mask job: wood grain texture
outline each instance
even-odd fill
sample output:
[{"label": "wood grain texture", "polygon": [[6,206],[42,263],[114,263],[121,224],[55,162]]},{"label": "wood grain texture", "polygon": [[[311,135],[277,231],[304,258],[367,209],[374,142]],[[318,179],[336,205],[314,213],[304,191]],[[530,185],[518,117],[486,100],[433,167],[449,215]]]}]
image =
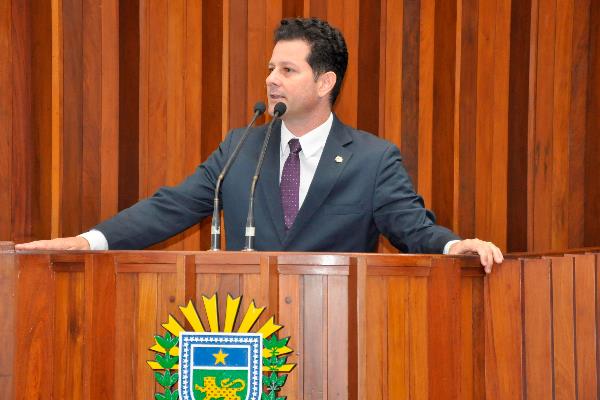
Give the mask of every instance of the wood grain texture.
[{"label": "wood grain texture", "polygon": [[[428,350],[429,380],[429,398],[439,398],[458,399],[460,395],[460,381],[459,377],[461,372],[459,350],[461,340],[460,321],[460,270],[456,264],[434,259],[432,263],[432,269],[427,288]],[[445,335],[439,335],[435,332],[445,332]]]},{"label": "wood grain texture", "polygon": [[419,55],[420,59],[419,68],[419,165],[418,176],[413,177],[417,184],[418,191],[424,196],[426,202],[431,208],[431,204],[433,193],[433,172],[432,168],[433,160],[433,116],[434,70],[435,10],[435,6],[434,2],[426,1],[421,1],[420,20],[420,40]]},{"label": "wood grain texture", "polygon": [[135,397],[137,389],[136,380],[136,361],[138,356],[136,346],[137,341],[136,332],[136,305],[138,293],[137,283],[138,279],[137,274],[121,274],[117,273],[116,282],[115,330],[115,336],[120,339],[116,341],[115,348],[115,365],[119,366],[119,378],[115,384],[115,399],[122,400]]},{"label": "wood grain texture", "polygon": [[32,26],[32,4],[15,1],[11,3],[12,40],[11,67],[12,93],[12,152],[6,156],[11,157],[11,199],[12,207],[11,220],[13,241],[23,241],[32,238],[34,220],[37,211],[35,205],[37,181],[39,172],[36,161],[34,157],[37,152],[34,123],[36,116],[34,112],[33,101],[34,95],[33,91],[32,62],[35,50]]},{"label": "wood grain texture", "polygon": [[[584,221],[589,218],[597,218],[600,214],[600,206],[597,201],[600,195],[600,186],[594,178],[595,174],[600,166],[600,158],[596,156],[600,153],[600,138],[594,133],[600,124],[600,35],[600,27],[593,21],[598,21],[600,17],[600,5],[596,2],[590,2],[589,15],[589,56],[587,90],[588,88],[586,122],[585,155],[585,210]],[[596,223],[584,222],[585,227],[584,240],[584,245],[592,244],[597,241],[597,238],[600,233],[600,229]]]},{"label": "wood grain texture", "polygon": [[0,255],[0,295],[4,302],[3,307],[0,307],[0,320],[5,322],[0,327],[0,335],[6,340],[6,351],[0,353],[0,381],[6,389],[6,397],[13,398],[15,392],[14,383],[15,378],[13,367],[15,351],[16,335],[16,305],[17,300],[16,296],[17,286],[17,272],[16,259],[14,254],[8,254],[4,253]]},{"label": "wood grain texture", "polygon": [[278,322],[283,325],[281,332],[281,336],[286,337],[291,337],[290,342],[291,347],[295,349],[295,353],[288,358],[288,361],[296,364],[295,373],[290,374],[280,395],[286,395],[290,398],[294,398],[303,399],[302,385],[300,384],[303,380],[303,358],[304,350],[302,346],[302,326],[301,315],[302,311],[301,304],[301,294],[303,290],[301,286],[301,277],[298,275],[281,275],[279,279],[279,291],[280,293]]},{"label": "wood grain texture", "polygon": [[429,386],[429,373],[430,365],[423,355],[429,353],[428,340],[422,333],[428,331],[428,303],[427,298],[428,284],[427,280],[420,278],[413,278],[409,280],[409,309],[410,331],[409,335],[410,339],[410,364],[409,368],[410,372],[410,399],[425,399],[429,398],[430,389]]},{"label": "wood grain texture", "polygon": [[141,42],[140,21],[144,19],[140,14],[140,0],[119,2],[118,34],[119,38],[119,65],[118,69],[119,77],[119,112],[118,116],[119,130],[119,138],[118,142],[119,154],[118,208],[123,209],[132,205],[138,200],[139,184],[139,140],[141,112],[140,96],[141,90],[140,84],[141,80],[140,47]]},{"label": "wood grain texture", "polygon": [[146,361],[154,358],[154,353],[148,350],[153,343],[151,338],[158,332],[163,332],[161,325],[165,319],[163,315],[159,315],[158,311],[159,307],[159,303],[166,300],[159,297],[158,286],[158,274],[150,273],[134,274],[137,278],[137,285],[133,288],[136,294],[134,327],[135,342],[134,355],[132,362],[134,370],[135,393],[135,397],[142,398],[151,398],[155,392],[155,385],[154,377],[150,374],[148,374]]},{"label": "wood grain texture", "polygon": [[488,277],[484,284],[485,344],[485,366],[486,398],[497,399],[524,399],[525,379],[523,357],[523,329],[522,306],[523,302],[522,287],[522,261],[514,260],[505,260],[503,264],[495,267],[493,274]]},{"label": "wood grain texture", "polygon": [[554,382],[552,358],[552,329],[551,278],[550,261],[538,259],[524,260],[523,275],[523,298],[524,350],[525,354],[524,359],[525,366],[526,392],[527,398],[552,398]]},{"label": "wood grain texture", "polygon": [[452,226],[453,216],[452,203],[447,200],[454,197],[454,154],[453,150],[454,138],[455,85],[456,79],[456,3],[448,2],[436,3],[435,9],[434,30],[433,89],[432,116],[433,116],[432,129],[433,140],[432,145],[432,172],[432,196],[430,204],[438,218],[438,223],[447,226]]},{"label": "wood grain texture", "polygon": [[82,230],[81,213],[73,211],[82,209],[82,149],[83,143],[82,139],[83,119],[82,111],[83,93],[83,71],[82,62],[83,54],[82,0],[63,0],[62,19],[63,41],[62,45],[63,51],[62,68],[64,76],[71,77],[63,80],[63,108],[58,110],[58,113],[63,115],[62,132],[60,132],[62,159],[62,175],[60,179],[60,186],[61,192],[69,195],[59,195],[60,206],[58,212],[61,218],[61,226],[58,230],[58,235],[75,235]]},{"label": "wood grain texture", "polygon": [[86,336],[82,369],[83,397],[93,399],[114,397],[114,386],[105,383],[115,381],[116,373],[114,361],[116,340],[114,311],[116,304],[115,266],[113,257],[109,255],[87,255],[85,266],[85,296],[84,305],[85,309],[84,334]]},{"label": "wood grain texture", "polygon": [[387,395],[393,398],[412,398],[409,394],[411,391],[411,376],[413,373],[410,363],[411,359],[409,350],[411,345],[411,340],[414,336],[410,334],[416,329],[412,326],[412,321],[409,316],[410,305],[409,304],[409,278],[401,277],[394,277],[389,279],[387,308],[389,320],[388,326],[389,334],[387,338],[388,354],[389,352],[387,367],[388,372],[387,381]]},{"label": "wood grain texture", "polygon": [[369,310],[366,315],[366,329],[365,342],[366,360],[365,364],[366,372],[366,379],[369,389],[365,396],[370,399],[378,399],[383,398],[388,392],[388,388],[389,382],[388,378],[389,368],[387,353],[386,349],[388,341],[388,313],[389,311],[387,302],[388,292],[387,278],[382,276],[366,277],[366,293],[368,293],[365,304],[365,310]]},{"label": "wood grain texture", "polygon": [[5,190],[0,191],[0,204],[4,205],[0,211],[0,237],[6,240],[13,237],[12,216],[13,212],[12,191],[12,156],[13,148],[12,144],[13,140],[13,79],[12,58],[13,54],[12,17],[12,1],[5,1],[0,4],[0,52],[3,56],[0,59],[0,90],[4,93],[11,94],[0,97],[0,172],[0,184]]},{"label": "wood grain texture", "polygon": [[[574,5],[572,43],[573,52],[572,57],[573,63],[571,67],[572,83],[571,90],[569,147],[572,154],[585,154],[586,122],[588,91],[588,84],[590,52],[588,52],[590,36],[590,2],[586,0],[575,0]],[[578,205],[583,204],[585,200],[585,159],[581,157],[569,157],[569,204]],[[585,244],[585,215],[584,208],[576,206],[569,210],[569,221],[584,221],[584,225],[577,223],[569,223],[569,247],[577,247]]]},{"label": "wood grain texture", "polygon": [[[52,123],[51,103],[52,93],[52,82],[50,78],[52,74],[52,35],[51,4],[47,1],[32,1],[31,6],[31,36],[32,40],[31,69],[31,93],[34,94],[31,99],[32,140],[33,146],[30,150],[39,156],[32,154],[27,156],[34,164],[32,180],[32,203],[30,235],[36,237],[46,237],[50,236],[51,211],[50,207],[51,197],[52,153],[41,149],[50,149],[52,141],[51,127]],[[20,160],[15,160],[16,165],[20,164]]]},{"label": "wood grain texture", "polygon": [[[17,287],[14,315],[16,319],[15,355],[20,353],[25,361],[10,365],[16,385],[28,378],[25,395],[36,398],[45,392],[59,398],[108,396],[112,398],[151,397],[157,388],[145,361],[153,359],[152,339],[170,314],[183,323],[177,305],[183,291],[219,295],[219,314],[223,316],[226,293],[244,294],[243,310],[251,299],[276,296],[276,321],[285,325],[282,336],[291,335],[295,354],[289,361],[298,363],[285,394],[297,398],[439,398],[596,398],[598,388],[598,250],[547,257],[509,258],[490,275],[471,273],[471,258],[418,256],[362,255],[347,257],[348,276],[312,269],[291,274],[277,274],[278,260],[301,263],[298,255],[257,254],[254,260],[258,269],[250,270],[242,263],[244,273],[236,274],[229,270],[198,274],[197,264],[232,265],[241,262],[237,254],[222,253],[220,262],[213,253],[146,252],[138,258],[148,272],[116,268],[116,261],[125,256],[120,252],[53,254],[15,253],[7,245],[0,257],[0,270],[12,276]],[[426,275],[395,274],[394,269],[422,263],[429,258],[432,272]],[[179,273],[164,269],[160,261],[177,263]],[[327,260],[326,255],[307,255],[308,264],[314,264],[311,258]],[[2,382],[10,382],[11,375],[2,374]],[[11,359],[9,353],[3,353],[0,362]],[[377,274],[368,274],[369,268],[380,268]],[[124,258],[133,261],[137,253],[131,253]],[[2,279],[0,289],[10,287]],[[197,299],[197,309],[206,317]],[[186,275],[197,279],[186,283]],[[360,388],[368,387],[370,392],[362,393]],[[18,334],[24,328],[29,335]],[[51,347],[39,344],[53,342]]]},{"label": "wood grain texture", "polygon": [[347,277],[337,276],[327,276],[328,285],[327,298],[327,327],[328,325],[326,345],[328,354],[327,361],[327,399],[348,399],[348,373],[347,369],[348,363],[348,306],[347,302],[348,294],[348,281]]},{"label": "wood grain texture", "polygon": [[457,25],[457,40],[459,47],[457,47],[457,63],[459,67],[460,74],[457,78],[455,128],[455,140],[454,147],[456,167],[454,171],[454,189],[457,194],[453,199],[453,211],[461,217],[454,220],[453,229],[468,237],[473,236],[476,231],[476,217],[473,212],[476,202],[475,190],[476,186],[476,161],[477,151],[473,151],[473,145],[477,143],[477,126],[478,104],[477,100],[478,64],[477,60],[478,50],[479,1],[466,1],[458,2]]},{"label": "wood grain texture", "polygon": [[323,351],[327,336],[327,329],[325,324],[327,316],[327,286],[323,276],[316,275],[314,276],[306,275],[303,279],[303,303],[304,305],[302,319],[303,328],[302,337],[303,343],[302,347],[304,351],[303,360],[303,390],[305,398],[322,398],[324,395],[324,381],[326,381],[326,375],[327,359],[326,352]]},{"label": "wood grain texture", "polygon": [[53,367],[55,371],[62,371],[54,375],[53,394],[54,398],[83,398],[83,365],[85,365],[84,352],[85,334],[84,330],[85,302],[84,273],[80,272],[70,273],[55,273],[55,298],[54,345],[55,354]]},{"label": "wood grain texture", "polygon": [[[512,205],[517,204],[526,205],[528,201],[528,191],[519,189],[528,187],[528,117],[533,111],[529,109],[529,99],[528,95],[530,74],[529,73],[530,53],[531,11],[532,13],[531,1],[511,2],[510,53],[508,107],[509,119],[508,124],[508,172],[507,183],[509,189],[507,195],[507,204]],[[528,230],[527,226],[528,210],[525,206],[518,207],[508,206],[507,213],[508,222],[507,229],[507,248],[511,251],[525,251],[527,248]]]},{"label": "wood grain texture", "polygon": [[477,181],[476,196],[476,235],[492,240],[501,248],[506,248],[506,201],[507,173],[506,166],[508,159],[508,95],[510,20],[510,2],[505,0],[480,2],[479,12],[478,69],[492,73],[487,77],[479,72],[477,76],[477,103],[478,101],[476,152],[476,177]]},{"label": "wood grain texture", "polygon": [[54,334],[53,321],[55,317],[54,308],[54,277],[49,265],[48,256],[40,255],[31,255],[18,259],[17,266],[19,271],[17,287],[15,310],[16,320],[16,332],[23,332],[28,334],[17,334],[15,341],[15,354],[18,354],[21,360],[27,360],[27,362],[20,362],[15,358],[14,367],[13,393],[17,399],[37,398],[41,393],[48,393],[53,386],[54,366],[54,352],[52,346],[48,346],[47,343],[52,343]]},{"label": "wood grain texture", "polygon": [[555,386],[555,399],[569,399],[576,398],[576,390],[575,339],[575,327],[576,329],[574,310],[574,259],[565,257],[552,259],[552,291],[553,355],[553,363]]},{"label": "wood grain texture", "polygon": [[574,285],[575,289],[574,306],[576,332],[575,336],[577,383],[577,398],[593,398],[597,396],[599,384],[598,379],[598,328],[597,311],[596,262],[594,255],[576,255],[574,261]]},{"label": "wood grain texture", "polygon": [[349,267],[348,292],[348,398],[354,400],[361,399],[367,396],[366,383],[368,378],[367,373],[367,319],[366,309],[367,293],[367,267],[366,260],[362,258],[360,259],[351,261]]}]

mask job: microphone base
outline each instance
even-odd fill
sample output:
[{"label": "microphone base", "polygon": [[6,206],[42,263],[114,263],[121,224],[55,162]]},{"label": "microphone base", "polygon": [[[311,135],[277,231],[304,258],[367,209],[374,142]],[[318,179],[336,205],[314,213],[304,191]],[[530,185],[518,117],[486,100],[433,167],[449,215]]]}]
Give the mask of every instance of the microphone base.
[{"label": "microphone base", "polygon": [[211,234],[211,246],[210,250],[213,251],[221,251],[220,234]]},{"label": "microphone base", "polygon": [[246,236],[245,239],[245,245],[242,251],[247,251],[245,252],[251,251],[255,251],[254,246],[254,236]]}]

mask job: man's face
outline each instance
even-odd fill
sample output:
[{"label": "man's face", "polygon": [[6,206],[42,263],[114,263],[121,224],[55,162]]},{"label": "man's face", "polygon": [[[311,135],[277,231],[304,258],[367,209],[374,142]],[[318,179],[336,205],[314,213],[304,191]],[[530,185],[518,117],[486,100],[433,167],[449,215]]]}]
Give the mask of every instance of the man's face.
[{"label": "man's face", "polygon": [[272,116],[275,104],[282,102],[286,104],[287,110],[283,118],[285,120],[299,119],[308,116],[322,100],[318,87],[318,82],[314,78],[314,72],[308,63],[307,58],[310,52],[310,46],[303,40],[278,41],[273,50],[269,66],[270,73],[266,79],[268,106],[269,112]]}]

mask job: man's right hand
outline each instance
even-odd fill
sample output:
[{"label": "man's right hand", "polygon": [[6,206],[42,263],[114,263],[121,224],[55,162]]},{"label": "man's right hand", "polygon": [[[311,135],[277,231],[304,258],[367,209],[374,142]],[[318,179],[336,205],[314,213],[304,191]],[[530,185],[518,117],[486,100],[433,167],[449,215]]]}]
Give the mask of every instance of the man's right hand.
[{"label": "man's right hand", "polygon": [[15,250],[90,250],[90,246],[88,242],[85,238],[78,236],[74,237],[58,238],[50,240],[41,240],[15,245]]}]

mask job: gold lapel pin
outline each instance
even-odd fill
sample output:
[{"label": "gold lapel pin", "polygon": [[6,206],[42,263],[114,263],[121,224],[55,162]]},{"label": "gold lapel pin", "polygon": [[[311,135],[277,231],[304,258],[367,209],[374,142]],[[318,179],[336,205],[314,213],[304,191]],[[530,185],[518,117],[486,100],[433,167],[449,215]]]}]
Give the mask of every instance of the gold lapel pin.
[{"label": "gold lapel pin", "polygon": [[335,161],[336,163],[340,163],[343,162],[343,157],[339,155],[335,157]]}]

